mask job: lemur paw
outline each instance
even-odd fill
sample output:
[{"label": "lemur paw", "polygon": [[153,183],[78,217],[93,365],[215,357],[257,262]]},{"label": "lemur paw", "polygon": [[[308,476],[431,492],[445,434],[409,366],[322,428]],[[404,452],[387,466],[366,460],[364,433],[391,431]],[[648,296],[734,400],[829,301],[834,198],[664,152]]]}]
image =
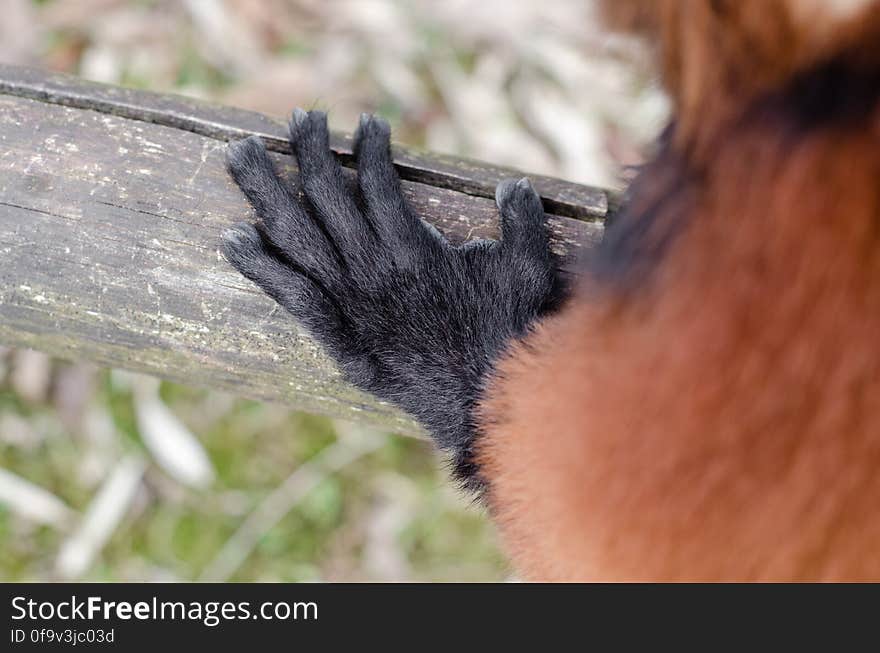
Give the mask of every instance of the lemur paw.
[{"label": "lemur paw", "polygon": [[389,124],[377,116],[362,115],[355,139],[356,179],[341,168],[330,149],[325,113],[296,109],[290,124],[290,140],[299,165],[303,201],[279,179],[262,142],[254,136],[229,145],[228,169],[256,211],[258,225],[238,224],[223,236],[223,250],[228,261],[289,311],[327,350],[354,384],[394,403],[418,418],[442,447],[452,452],[460,475],[473,475],[470,457],[474,426],[472,412],[487,374],[510,340],[524,335],[532,322],[561,303],[563,288],[549,244],[540,199],[526,179],[500,183],[495,198],[501,213],[501,242],[477,240],[456,248],[416,215],[406,202],[392,161]]}]

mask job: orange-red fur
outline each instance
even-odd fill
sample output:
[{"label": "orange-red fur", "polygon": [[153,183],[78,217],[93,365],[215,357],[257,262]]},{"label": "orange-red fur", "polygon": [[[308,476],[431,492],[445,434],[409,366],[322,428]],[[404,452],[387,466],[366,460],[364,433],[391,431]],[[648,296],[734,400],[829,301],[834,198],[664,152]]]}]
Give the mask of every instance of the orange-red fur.
[{"label": "orange-red fur", "polygon": [[[514,564],[526,578],[542,580],[880,580],[880,109],[860,120],[800,130],[785,123],[785,114],[749,113],[749,106],[799,72],[841,50],[874,58],[880,48],[880,11],[876,3],[817,37],[788,13],[789,2],[660,2],[642,4],[618,3],[616,20],[648,30],[659,41],[664,73],[678,110],[674,146],[699,174],[699,186],[660,219],[687,219],[643,287],[624,293],[605,283],[585,281],[567,307],[508,352],[481,407],[484,425],[478,457],[490,485],[489,501]],[[654,193],[678,182],[660,175]],[[624,4],[651,9],[623,16]]]},{"label": "orange-red fur", "polygon": [[851,49],[858,53],[860,47],[876,54],[876,39],[880,38],[880,2],[869,3],[860,11],[834,18],[831,11],[820,11],[823,2],[832,3],[840,0],[604,0],[601,4],[606,21],[613,26],[642,34],[657,52],[664,82],[676,105],[678,124],[677,137],[679,145],[702,152],[707,140],[758,95],[777,86],[836,51]]}]

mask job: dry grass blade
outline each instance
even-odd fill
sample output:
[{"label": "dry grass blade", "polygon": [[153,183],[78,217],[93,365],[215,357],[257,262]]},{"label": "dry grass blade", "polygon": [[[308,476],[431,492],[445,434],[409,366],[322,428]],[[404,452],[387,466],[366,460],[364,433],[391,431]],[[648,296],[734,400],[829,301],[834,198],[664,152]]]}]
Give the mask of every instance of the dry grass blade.
[{"label": "dry grass blade", "polygon": [[134,405],[138,429],[144,443],[160,467],[174,479],[185,485],[196,488],[204,488],[210,485],[215,477],[214,469],[207,454],[199,441],[166,406],[158,395],[159,381],[149,377],[134,375]]},{"label": "dry grass blade", "polygon": [[89,506],[78,528],[63,544],[56,561],[56,569],[62,577],[70,579],[79,577],[86,571],[125,515],[140,485],[145,467],[144,461],[138,456],[130,455],[121,462],[99,490]]},{"label": "dry grass blade", "polygon": [[44,489],[0,467],[0,503],[4,504],[10,509],[30,521],[53,526],[57,528],[63,528],[72,520],[75,514],[61,499]]}]

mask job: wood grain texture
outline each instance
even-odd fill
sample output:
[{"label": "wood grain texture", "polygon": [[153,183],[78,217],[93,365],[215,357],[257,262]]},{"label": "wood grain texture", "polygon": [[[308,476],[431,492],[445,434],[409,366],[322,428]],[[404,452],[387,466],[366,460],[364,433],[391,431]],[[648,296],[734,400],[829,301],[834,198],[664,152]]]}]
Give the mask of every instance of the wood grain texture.
[{"label": "wood grain texture", "polygon": [[[285,124],[258,113],[216,105],[180,96],[104,85],[57,73],[0,64],[0,92],[73,107],[93,109],[106,113],[180,129],[222,140],[235,140],[251,134],[259,135],[270,150],[291,154]],[[424,154],[413,149],[397,146],[393,155],[401,178],[492,199],[497,184],[505,178],[522,176],[522,172],[473,160],[437,154]],[[529,175],[533,185],[541,196],[548,210],[554,214],[588,220],[604,219],[616,199],[606,190],[539,175]],[[330,145],[345,164],[351,167],[351,135],[333,133]]]},{"label": "wood grain texture", "polygon": [[[231,224],[254,214],[225,171],[225,140],[254,132],[265,137],[269,118],[220,108],[212,109],[225,120],[220,131],[194,130],[172,118],[190,101],[102,87],[102,94],[127,98],[128,118],[110,105],[81,95],[68,103],[60,87],[50,99],[32,90],[23,93],[9,81],[17,69],[0,68],[0,133],[0,344],[33,347],[64,358],[85,358],[186,383],[222,389],[241,396],[284,402],[302,409],[382,425],[403,432],[418,431],[413,422],[393,408],[348,386],[328,359],[287,314],[231,268],[218,253],[219,235]],[[405,193],[423,217],[455,241],[496,236],[497,212],[492,199],[431,184],[405,180]],[[552,215],[553,247],[566,255],[600,238],[601,224]],[[278,153],[272,155],[283,175],[296,174],[291,156]],[[485,180],[472,169],[461,173],[462,178]],[[191,113],[207,115],[203,104]],[[239,131],[227,131],[233,122]]]}]

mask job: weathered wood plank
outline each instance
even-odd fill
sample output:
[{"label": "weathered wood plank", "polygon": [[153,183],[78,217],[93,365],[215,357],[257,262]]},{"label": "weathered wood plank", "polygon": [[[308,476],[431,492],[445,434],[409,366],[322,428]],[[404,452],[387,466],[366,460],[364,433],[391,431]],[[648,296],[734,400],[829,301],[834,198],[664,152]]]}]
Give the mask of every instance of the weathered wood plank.
[{"label": "weathered wood plank", "polygon": [[[343,383],[335,368],[287,314],[227,265],[218,252],[218,235],[232,223],[253,214],[224,171],[225,139],[234,134],[207,135],[154,120],[124,117],[97,103],[90,110],[18,95],[0,95],[0,344],[30,346],[65,358],[82,358],[261,399],[281,401],[307,410],[385,425],[405,432],[416,428],[406,416]],[[491,199],[408,180],[404,190],[423,216],[455,241],[496,234],[497,212]],[[551,222],[555,249],[568,254],[579,244],[598,240],[600,224],[553,216]],[[286,176],[296,172],[292,157],[276,153],[275,160]]]},{"label": "weathered wood plank", "polygon": [[[56,73],[0,64],[0,92],[78,108],[90,108],[106,113],[172,127],[222,140],[234,140],[250,134],[260,135],[270,150],[290,154],[285,125],[264,115],[240,109],[220,106],[185,97],[103,85]],[[398,146],[393,153],[401,178],[492,199],[496,185],[505,178],[522,176],[522,172],[469,159],[426,153]],[[604,219],[614,199],[606,190],[539,175],[530,175],[531,182],[541,196],[548,211],[558,215],[588,220]],[[333,134],[331,145],[346,165],[351,165],[351,135]]]}]

